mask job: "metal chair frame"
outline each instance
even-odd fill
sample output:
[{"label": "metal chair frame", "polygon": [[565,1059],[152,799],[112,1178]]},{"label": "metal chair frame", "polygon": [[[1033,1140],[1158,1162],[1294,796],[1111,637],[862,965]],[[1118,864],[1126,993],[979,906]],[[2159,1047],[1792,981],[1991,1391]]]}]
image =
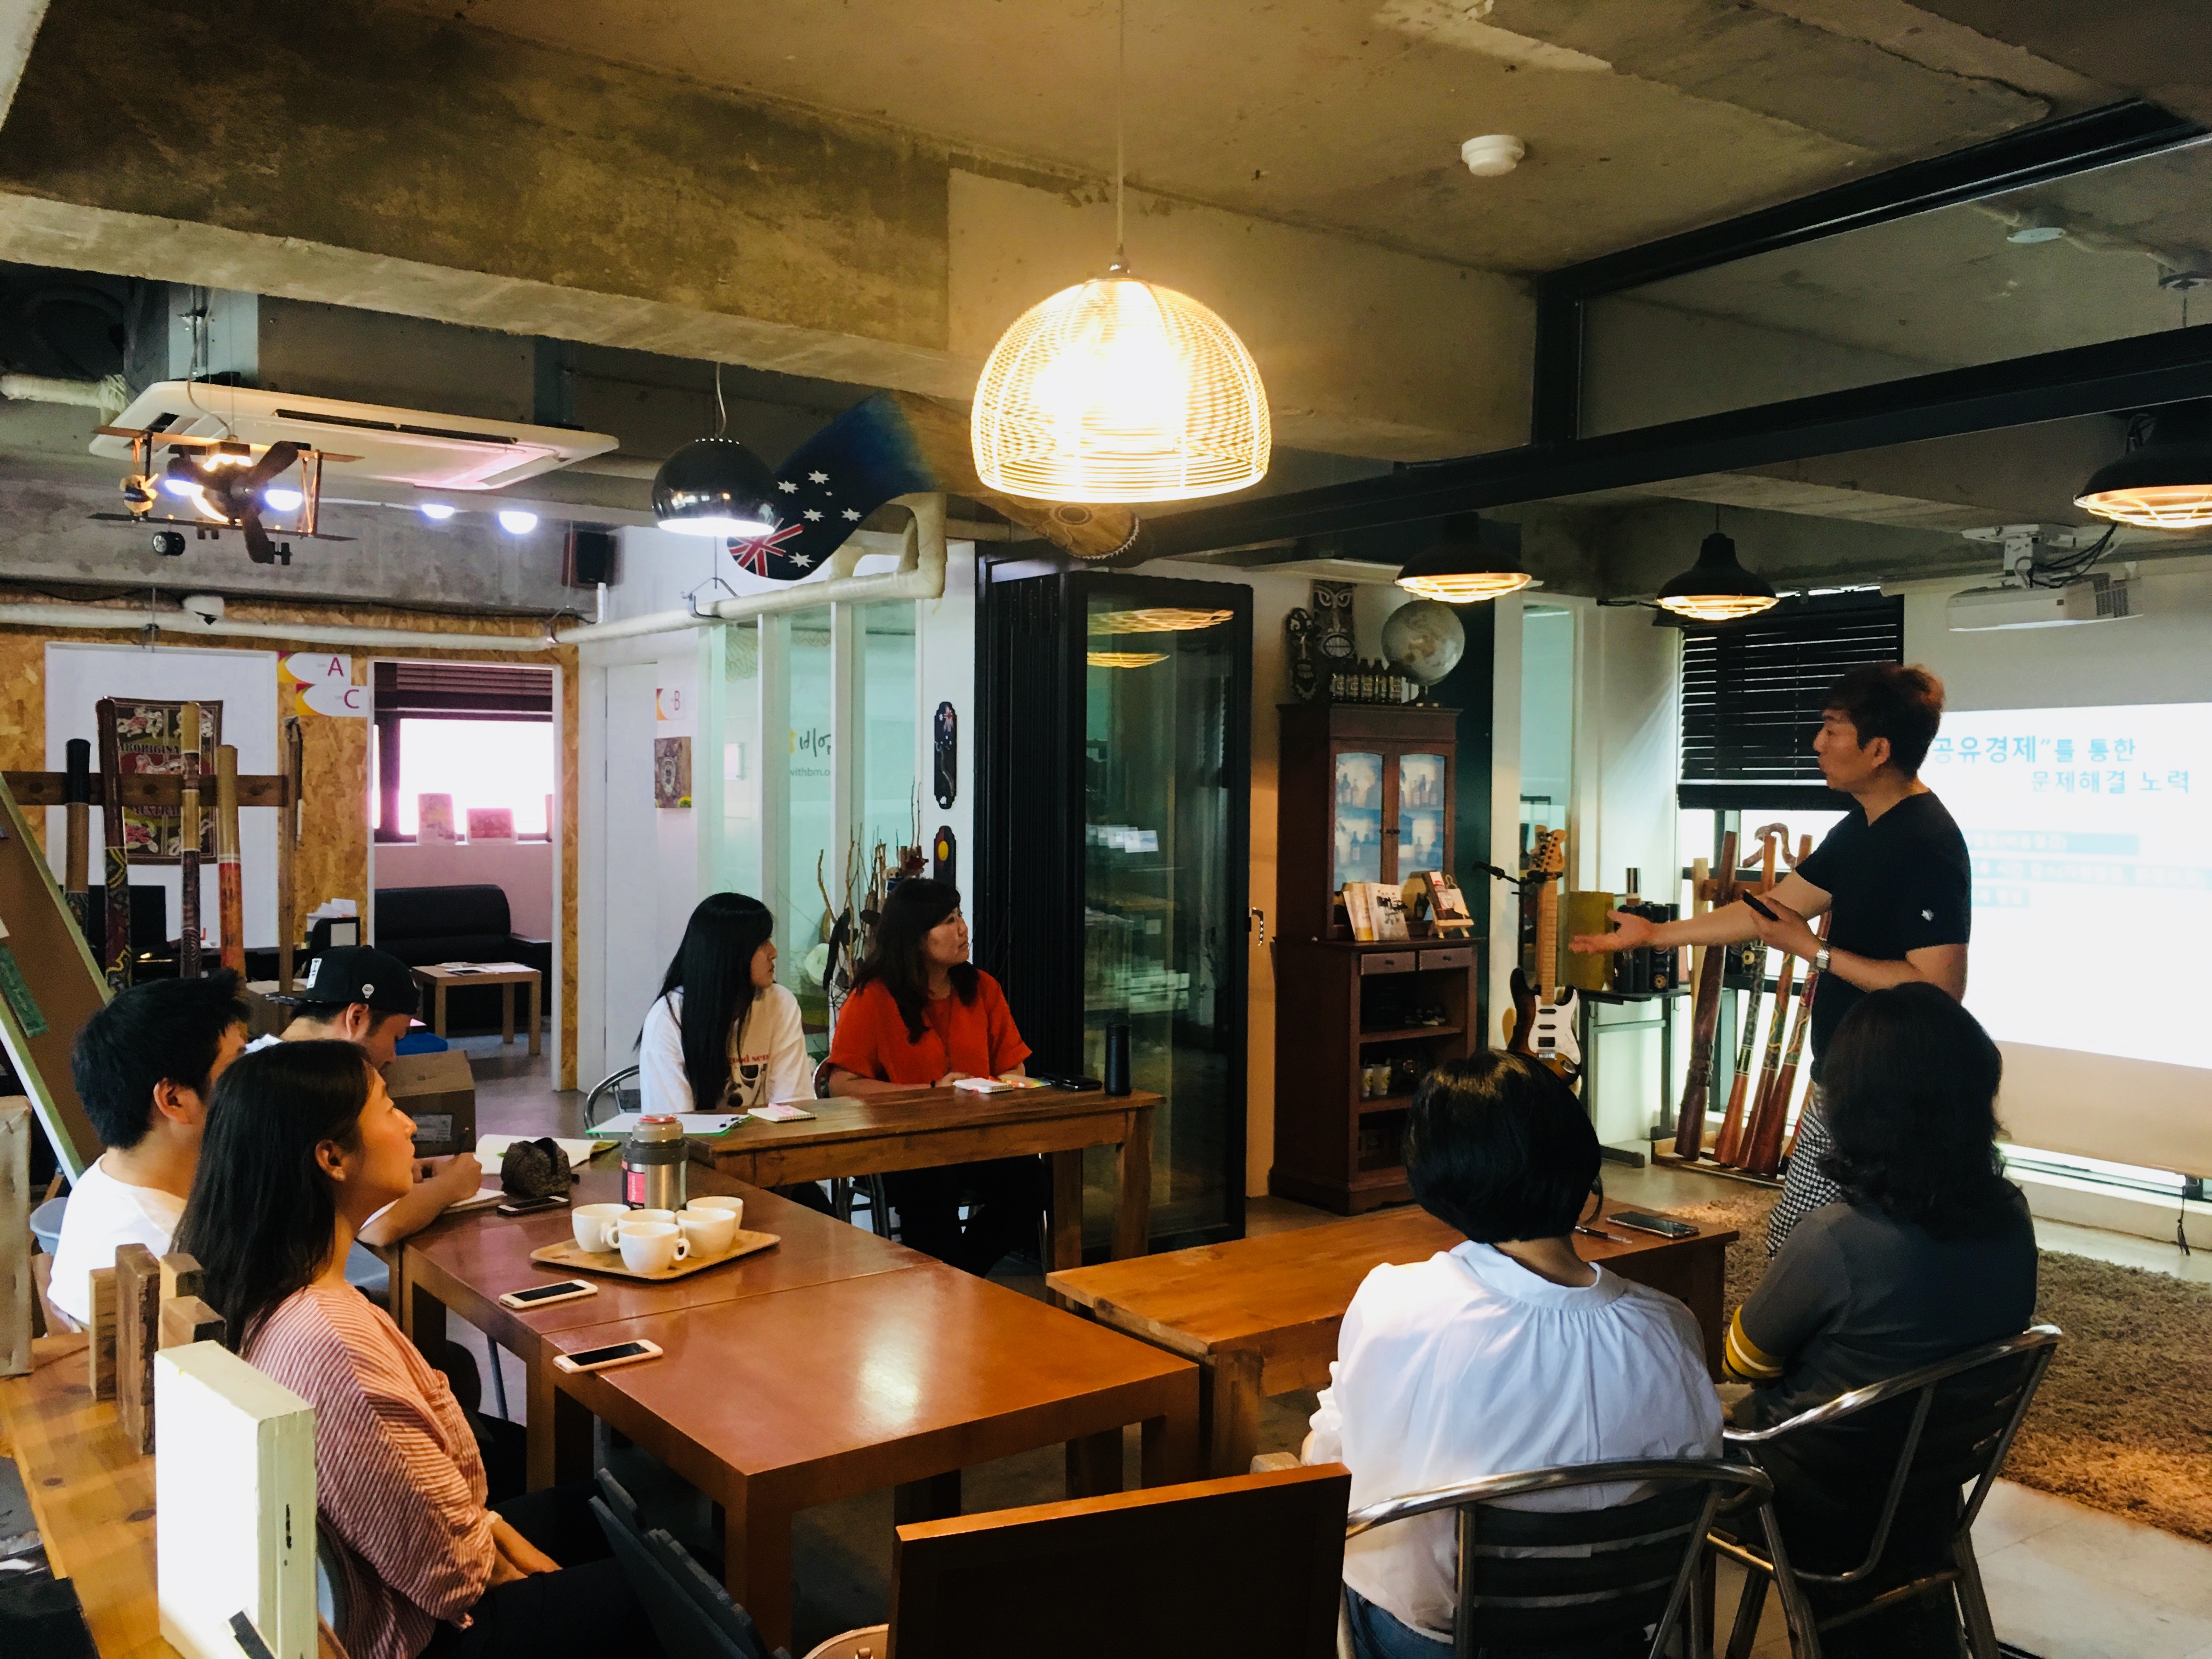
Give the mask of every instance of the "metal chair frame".
[{"label": "metal chair frame", "polygon": [[594,1085],[586,1097],[581,1113],[582,1126],[588,1131],[597,1121],[595,1108],[602,1096],[618,1090],[622,1084],[638,1076],[641,1070],[640,1065],[632,1064],[611,1074]]},{"label": "metal chair frame", "polygon": [[1687,1623],[1686,1653],[1700,1659],[1708,1650],[1705,1598],[1695,1592],[1716,1515],[1753,1505],[1764,1515],[1771,1513],[1771,1482],[1764,1471],[1749,1463],[1714,1460],[1639,1459],[1559,1467],[1494,1476],[1404,1496],[1353,1510],[1347,1519],[1346,1540],[1376,1528],[1446,1509],[1458,1512],[1457,1605],[1455,1610],[1453,1646],[1455,1659],[1474,1659],[1481,1642],[1477,1612],[1486,1605],[1519,1610],[1598,1605],[1659,1588],[1660,1580],[1576,1594],[1522,1598],[1477,1596],[1469,1590],[1470,1562],[1501,1553],[1504,1547],[1483,1544],[1476,1527],[1477,1510],[1504,1498],[1597,1485],[1705,1486],[1707,1491],[1697,1518],[1627,1539],[1600,1540],[1580,1546],[1510,1547],[1513,1555],[1535,1555],[1571,1547],[1593,1555],[1620,1551],[1680,1535],[1685,1545],[1664,1613],[1654,1631],[1648,1659],[1660,1659],[1677,1625]]},{"label": "metal chair frame", "polygon": [[[1948,1589],[1955,1593],[1974,1659],[1999,1659],[2000,1650],[1971,1540],[1971,1530],[2055,1352],[2062,1332],[2054,1326],[2044,1325],[1849,1393],[1762,1431],[1727,1430],[1723,1437],[1731,1453],[1755,1455],[1756,1449],[1917,1393],[1918,1398],[1893,1468],[1867,1554],[1858,1565],[1843,1573],[1816,1572],[1790,1565],[1771,1498],[1761,1505],[1761,1522],[1769,1548],[1766,1558],[1737,1540],[1713,1535],[1712,1547],[1746,1568],[1746,1580],[1728,1650],[1729,1659],[1747,1659],[1754,1640],[1769,1578],[1777,1585],[1800,1659],[1820,1659],[1820,1635],[1914,1599]],[[1805,1583],[1841,1587],[1861,1583],[1876,1570],[1884,1554],[1940,1385],[1958,1376],[2021,1357],[2027,1367],[2019,1398],[1974,1485],[1950,1544],[1953,1566],[1926,1574],[1824,1621],[1814,1616],[1802,1590]]]}]

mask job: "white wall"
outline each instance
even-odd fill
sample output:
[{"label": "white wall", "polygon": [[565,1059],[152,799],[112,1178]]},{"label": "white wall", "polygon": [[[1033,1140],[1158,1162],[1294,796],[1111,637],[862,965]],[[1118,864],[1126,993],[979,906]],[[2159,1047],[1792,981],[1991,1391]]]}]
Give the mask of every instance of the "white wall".
[{"label": "white wall", "polygon": [[[2147,614],[2123,623],[2046,629],[1949,633],[1944,623],[1944,601],[1952,592],[1979,583],[1964,581],[1905,586],[1905,656],[1944,679],[1948,711],[2212,702],[2212,560],[2191,558],[2143,565],[2139,593]],[[2014,1139],[2023,1146],[2205,1175],[2212,1170],[2212,1072],[2124,1059],[2098,1059],[2086,1067],[2051,1051],[2005,1044],[2008,1068],[2000,1111]],[[2052,963],[2057,974],[2125,970],[2118,940],[2112,964]],[[2094,1114],[2081,1111],[2082,1092],[2093,1079],[2099,1103]]]},{"label": "white wall", "polygon": [[376,882],[384,888],[488,884],[500,886],[507,895],[512,930],[526,938],[553,938],[555,860],[553,844],[549,841],[380,843],[376,850]]}]

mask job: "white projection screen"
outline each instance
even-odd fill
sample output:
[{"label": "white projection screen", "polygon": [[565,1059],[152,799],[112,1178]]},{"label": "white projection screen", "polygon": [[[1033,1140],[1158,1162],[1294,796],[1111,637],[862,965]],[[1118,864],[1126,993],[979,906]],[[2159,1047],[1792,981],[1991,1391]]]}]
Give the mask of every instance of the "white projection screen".
[{"label": "white projection screen", "polygon": [[2212,704],[2148,704],[1951,713],[1921,772],[1964,831],[1973,864],[1973,917],[1967,1005],[2003,1047],[2008,1062],[2001,1111],[2014,1141],[2029,1146],[2193,1174],[2212,1173],[2212,1026],[2205,1015],[2208,924],[2212,924]]}]

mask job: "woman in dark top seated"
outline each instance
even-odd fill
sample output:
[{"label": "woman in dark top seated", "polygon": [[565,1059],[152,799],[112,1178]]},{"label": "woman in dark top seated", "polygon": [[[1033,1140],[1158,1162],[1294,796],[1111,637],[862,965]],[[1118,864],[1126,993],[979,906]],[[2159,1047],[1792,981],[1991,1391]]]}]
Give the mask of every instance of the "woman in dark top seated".
[{"label": "woman in dark top seated", "polygon": [[[1735,1410],[1740,1425],[1765,1428],[1858,1389],[2023,1331],[2033,1316],[2038,1263],[2032,1222],[2022,1194],[2003,1175],[1994,1107],[2002,1072],[2000,1052],[1972,1014],[1936,987],[1915,983],[1869,994],[1847,1014],[1823,1063],[1823,1110],[1833,1142],[1824,1165],[1843,1197],[1800,1221],[1727,1332],[1726,1364],[1731,1375],[1756,1385]],[[1882,1409],[1759,1452],[1775,1480],[1786,1540],[1799,1565],[1818,1571],[1846,1571],[1863,1559],[1898,1449],[1902,1419]],[[1851,1650],[1922,1651],[1912,1640],[1948,1641],[1957,1628],[1944,1598],[1927,1598],[1823,1638],[1831,1654],[1848,1632]],[[1878,1583],[1927,1565],[1956,1519],[1924,1503],[1900,1516]],[[1898,1620],[1935,1619],[1935,1628],[1918,1638],[1898,1628]]]}]

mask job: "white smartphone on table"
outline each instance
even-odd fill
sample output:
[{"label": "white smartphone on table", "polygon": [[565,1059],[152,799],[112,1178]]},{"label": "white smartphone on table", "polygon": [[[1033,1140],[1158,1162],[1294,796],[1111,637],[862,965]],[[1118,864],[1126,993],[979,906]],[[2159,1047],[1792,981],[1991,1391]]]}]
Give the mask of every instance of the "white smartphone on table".
[{"label": "white smartphone on table", "polygon": [[599,1371],[660,1357],[664,1351],[654,1342],[641,1339],[556,1356],[553,1362],[556,1369],[573,1374]]},{"label": "white smartphone on table", "polygon": [[503,1294],[496,1298],[500,1304],[512,1310],[524,1310],[552,1305],[597,1294],[598,1285],[579,1279],[538,1285]]}]

